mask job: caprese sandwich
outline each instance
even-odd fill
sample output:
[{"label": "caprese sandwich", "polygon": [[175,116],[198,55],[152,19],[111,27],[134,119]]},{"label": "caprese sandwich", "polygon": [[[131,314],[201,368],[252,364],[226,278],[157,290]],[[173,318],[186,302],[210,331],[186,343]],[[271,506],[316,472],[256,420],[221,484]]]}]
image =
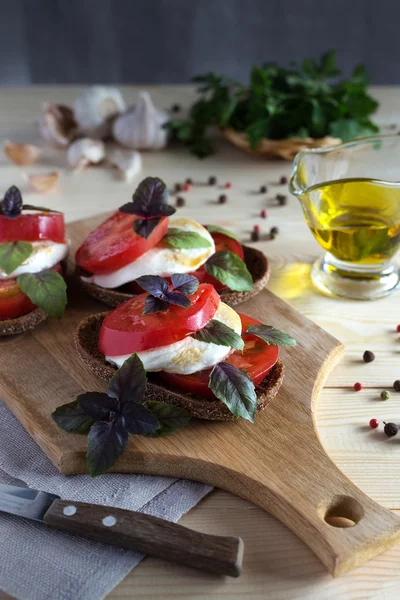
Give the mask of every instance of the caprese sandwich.
[{"label": "caprese sandwich", "polygon": [[146,274],[168,278],[175,273],[194,275],[201,283],[211,283],[227,304],[232,306],[258,293],[266,284],[269,274],[267,258],[260,251],[241,245],[235,235],[230,231],[214,225],[203,225],[186,218],[169,219],[176,209],[168,204],[168,191],[164,182],[158,178],[148,177],[140,183],[133,196],[133,201],[126,204],[90,233],[76,252],[77,272],[85,289],[93,296],[111,306],[116,306],[142,292],[134,281]]},{"label": "caprese sandwich", "polygon": [[[147,387],[146,398],[182,407],[193,416],[213,420],[228,420],[241,417],[253,422],[256,411],[263,409],[276,394],[282,382],[284,368],[278,356],[278,345],[295,345],[295,341],[289,335],[244,314],[238,313],[224,302],[211,284],[201,283],[193,276],[182,274],[172,274],[170,282],[158,276],[142,276],[135,281],[145,292],[122,304],[110,312],[90,316],[80,323],[75,338],[77,350],[84,362],[101,378],[109,381],[133,354],[138,357],[149,377]],[[135,378],[134,369],[129,377]]]},{"label": "caprese sandwich", "polygon": [[67,256],[68,246],[65,236],[64,214],[48,209],[24,204],[19,189],[13,186],[8,189],[0,203],[0,335],[9,335],[19,333],[33,328],[48,316],[62,317],[67,302],[65,282],[62,275],[62,263]]}]

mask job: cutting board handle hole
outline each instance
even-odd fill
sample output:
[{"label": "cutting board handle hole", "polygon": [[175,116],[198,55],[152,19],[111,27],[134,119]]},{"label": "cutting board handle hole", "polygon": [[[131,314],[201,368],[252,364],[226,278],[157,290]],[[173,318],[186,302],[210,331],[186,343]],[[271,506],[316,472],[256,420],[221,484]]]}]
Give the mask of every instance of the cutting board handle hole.
[{"label": "cutting board handle hole", "polygon": [[364,510],[361,504],[355,499],[351,497],[342,495],[337,495],[330,501],[328,505],[322,505],[319,509],[319,514],[327,524],[334,527],[341,528],[353,527],[364,517]]}]

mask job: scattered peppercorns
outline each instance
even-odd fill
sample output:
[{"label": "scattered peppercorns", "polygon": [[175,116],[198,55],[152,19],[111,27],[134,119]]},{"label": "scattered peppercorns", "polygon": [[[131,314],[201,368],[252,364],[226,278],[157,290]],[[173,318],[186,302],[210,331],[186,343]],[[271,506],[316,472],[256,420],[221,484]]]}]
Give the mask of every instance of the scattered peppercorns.
[{"label": "scattered peppercorns", "polygon": [[376,419],[374,418],[369,421],[369,426],[373,429],[375,429],[379,427],[379,421]]},{"label": "scattered peppercorns", "polygon": [[280,181],[279,180],[280,185],[284,185],[288,183],[288,180],[286,176],[281,176]]},{"label": "scattered peppercorns", "polygon": [[185,204],[185,199],[183,197],[179,196],[176,199],[176,203],[175,203],[177,207],[183,207]]},{"label": "scattered peppercorns", "polygon": [[176,103],[172,105],[170,111],[171,109],[171,112],[175,113],[180,112],[181,108],[180,104]]},{"label": "scattered peppercorns", "polygon": [[279,231],[278,227],[275,226],[270,229],[270,235],[276,236],[277,234],[278,236]]},{"label": "scattered peppercorns", "polygon": [[394,387],[395,391],[400,392],[400,380],[395,380],[393,384],[393,389]]},{"label": "scattered peppercorns", "polygon": [[218,199],[218,202],[221,204],[223,204],[227,202],[228,198],[226,194],[221,194]]},{"label": "scattered peppercorns", "polygon": [[259,241],[260,237],[260,233],[259,230],[253,230],[251,233],[251,240],[252,242],[256,242]]},{"label": "scattered peppercorns", "polygon": [[225,188],[229,189],[230,188],[232,187],[232,183],[228,181],[228,182],[225,183]]},{"label": "scattered peppercorns", "polygon": [[358,382],[354,384],[354,387],[353,385],[355,391],[361,391],[363,388],[362,384]]},{"label": "scattered peppercorns", "polygon": [[268,189],[267,186],[263,185],[261,186],[260,187],[259,192],[262,194],[267,193]]},{"label": "scattered peppercorns", "polygon": [[394,423],[384,423],[384,430],[385,434],[389,437],[393,437],[393,436],[397,435],[398,431],[398,426]]},{"label": "scattered peppercorns", "polygon": [[363,357],[364,362],[367,363],[371,362],[375,360],[375,354],[371,351],[368,350],[364,352]]},{"label": "scattered peppercorns", "polygon": [[287,203],[287,196],[283,194],[277,194],[276,196],[276,200],[277,200],[280,206],[286,205]]},{"label": "scattered peppercorns", "polygon": [[190,183],[186,182],[183,187],[184,191],[190,191],[192,186],[191,185]]},{"label": "scattered peppercorns", "polygon": [[264,209],[262,209],[260,213],[261,218],[265,218],[263,219],[267,218],[267,211]]},{"label": "scattered peppercorns", "polygon": [[183,187],[181,183],[175,183],[174,188],[176,192],[178,192],[182,191]]},{"label": "scattered peppercorns", "polygon": [[217,181],[217,178],[214,176],[210,176],[208,180],[208,184],[211,185],[216,185]]},{"label": "scattered peppercorns", "polygon": [[187,178],[185,182],[187,184],[191,185],[193,184],[193,180],[191,178]]},{"label": "scattered peppercorns", "polygon": [[380,396],[382,400],[388,400],[390,397],[390,393],[386,390],[385,390],[381,392]]}]

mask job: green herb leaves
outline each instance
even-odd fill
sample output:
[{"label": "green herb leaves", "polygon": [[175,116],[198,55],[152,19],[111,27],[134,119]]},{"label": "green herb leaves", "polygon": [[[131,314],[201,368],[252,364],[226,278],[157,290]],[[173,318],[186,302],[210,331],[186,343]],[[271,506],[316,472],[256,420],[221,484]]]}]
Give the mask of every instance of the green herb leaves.
[{"label": "green herb leaves", "polygon": [[54,270],[47,270],[37,273],[26,273],[22,274],[17,277],[17,282],[21,289],[30,299],[34,304],[44,311],[47,315],[60,318],[63,314],[67,303],[66,284],[62,276]]},{"label": "green herb leaves", "polygon": [[253,422],[257,404],[257,398],[254,385],[251,379],[245,372],[226,362],[222,362],[215,365],[210,375],[209,382],[209,387],[218,399],[222,401],[229,408],[230,412],[236,416]]},{"label": "green herb leaves", "polygon": [[206,326],[191,335],[194,339],[207,343],[212,343],[217,345],[228,346],[242,351],[244,347],[244,342],[241,336],[237,334],[234,330],[223,323],[215,319],[213,319],[208,322]]},{"label": "green herb leaves", "polygon": [[190,300],[187,296],[192,294],[197,290],[199,283],[196,277],[185,274],[174,274],[171,276],[172,288],[170,290],[167,280],[159,276],[145,276],[139,277],[136,281],[149,295],[146,299],[143,314],[150,314],[167,310],[170,304],[174,304],[185,308],[189,308],[191,304]]},{"label": "green herb leaves", "polygon": [[289,335],[271,326],[262,324],[260,325],[250,325],[247,329],[246,334],[251,334],[255,335],[261,339],[269,345],[286,346],[296,346],[296,340]]},{"label": "green herb leaves", "polygon": [[168,126],[178,140],[184,143],[190,151],[202,158],[213,152],[213,147],[207,136],[209,126],[226,127],[246,133],[252,148],[256,148],[263,138],[282,139],[294,136],[319,138],[330,135],[346,140],[375,133],[378,129],[369,119],[379,104],[367,94],[368,79],[363,66],[356,67],[351,77],[341,81],[334,80],[340,73],[336,66],[336,54],[331,51],[323,55],[319,61],[304,59],[299,67],[295,65],[289,69],[271,63],[252,67],[248,85],[244,86],[223,76],[211,73],[195,77],[193,81],[200,84],[199,99],[190,107],[187,119],[169,121]]},{"label": "green herb leaves", "polygon": [[127,447],[129,435],[149,435],[155,437],[172,433],[179,428],[187,424],[190,418],[189,414],[184,410],[161,402],[149,401],[143,404],[147,382],[146,372],[140,359],[137,354],[133,354],[122,366],[110,381],[107,393],[97,392],[87,392],[79,395],[75,401],[59,407],[53,412],[52,417],[59,427],[70,433],[88,434],[87,459],[88,472],[94,477],[104,473],[110,469],[121,456]]},{"label": "green herb leaves", "polygon": [[191,231],[186,231],[180,228],[176,228],[170,227],[162,240],[169,246],[180,249],[201,248],[208,248],[212,245],[210,241],[203,236],[198,233]]},{"label": "green herb leaves", "polygon": [[33,247],[30,242],[22,241],[17,241],[15,242],[11,242],[0,244],[0,269],[4,271],[8,275],[14,272],[33,252]]},{"label": "green herb leaves", "polygon": [[249,291],[253,289],[253,282],[252,277],[245,264],[237,255],[230,251],[217,251],[208,259],[204,266],[207,272],[229,288],[234,291]]}]

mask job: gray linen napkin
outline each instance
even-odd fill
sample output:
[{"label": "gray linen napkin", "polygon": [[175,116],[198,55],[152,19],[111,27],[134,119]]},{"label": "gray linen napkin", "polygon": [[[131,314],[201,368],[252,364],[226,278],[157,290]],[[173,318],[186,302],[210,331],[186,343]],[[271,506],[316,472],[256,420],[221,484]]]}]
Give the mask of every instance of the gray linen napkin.
[{"label": "gray linen napkin", "polygon": [[[50,530],[40,524],[0,513],[0,589],[21,600],[98,600],[104,598],[143,558],[142,554],[112,547],[64,533]],[[185,480],[144,475],[112,474],[93,479],[86,475],[67,477],[61,475],[1,400],[0,402],[0,482],[26,486],[57,494],[62,498],[136,510],[175,522],[206,495],[212,488],[206,485]]]}]

